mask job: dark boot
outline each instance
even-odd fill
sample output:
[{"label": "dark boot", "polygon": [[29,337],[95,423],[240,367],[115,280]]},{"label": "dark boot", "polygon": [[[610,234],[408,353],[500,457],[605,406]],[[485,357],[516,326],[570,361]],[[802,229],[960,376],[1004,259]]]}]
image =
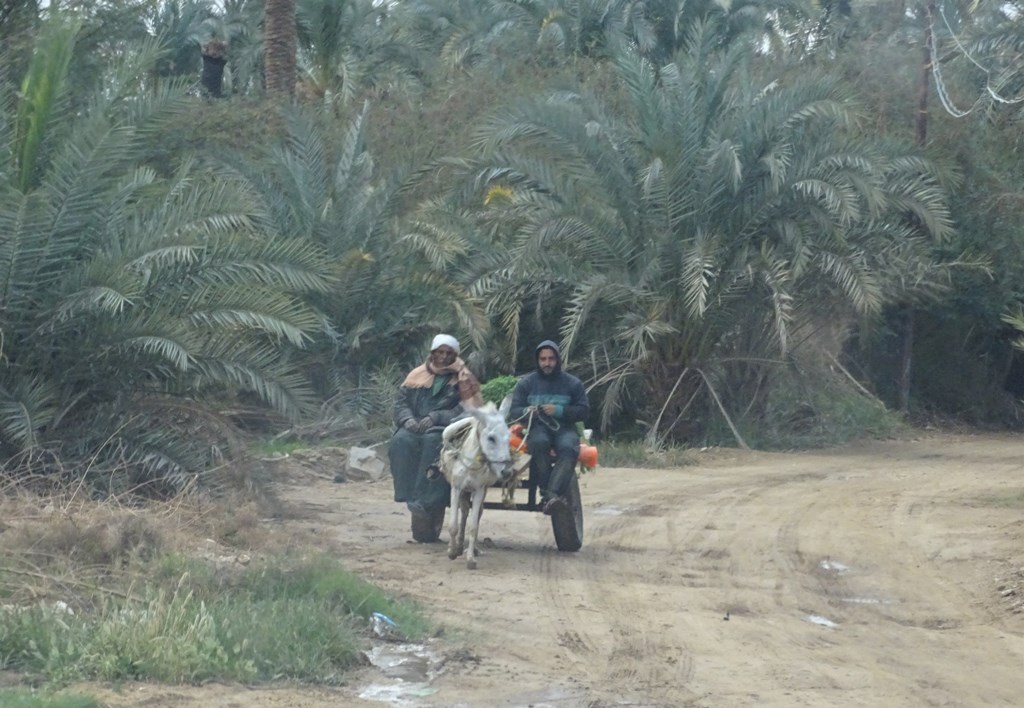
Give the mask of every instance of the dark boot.
[{"label": "dark boot", "polygon": [[571,480],[575,474],[577,460],[569,458],[559,458],[554,465],[549,486],[548,488],[552,496],[563,496],[567,493]]},{"label": "dark boot", "polygon": [[559,458],[555,463],[551,473],[551,477],[543,507],[544,513],[550,515],[558,508],[568,505],[565,496],[575,472],[576,460],[571,458]]},{"label": "dark boot", "polygon": [[549,455],[532,454],[530,461],[530,476],[531,484],[534,484],[540,493],[542,505],[550,497],[549,488],[552,469],[552,465]]}]

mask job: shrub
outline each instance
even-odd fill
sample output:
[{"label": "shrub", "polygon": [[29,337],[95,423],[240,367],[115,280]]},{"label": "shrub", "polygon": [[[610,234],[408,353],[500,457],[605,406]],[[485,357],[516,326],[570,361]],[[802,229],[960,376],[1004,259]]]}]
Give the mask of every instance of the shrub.
[{"label": "shrub", "polygon": [[518,380],[517,376],[505,375],[493,378],[481,386],[481,394],[484,400],[488,402],[492,402],[496,405],[500,404],[503,399],[512,392]]},{"label": "shrub", "polygon": [[415,606],[389,597],[383,591],[341,567],[333,558],[317,557],[295,560],[282,556],[231,570],[203,562],[170,558],[154,567],[149,584],[124,594],[110,594],[98,607],[71,612],[59,606],[39,606],[0,610],[0,669],[13,669],[34,674],[54,683],[85,679],[120,680],[150,680],[173,683],[218,680],[248,682],[286,679],[329,684],[341,683],[347,670],[361,661],[362,635],[372,612],[381,612],[394,619],[402,636],[419,639],[430,630]]},{"label": "shrub", "polygon": [[[747,444],[757,449],[798,449],[817,448],[843,444],[859,438],[883,438],[897,436],[904,427],[901,416],[845,379],[819,371],[804,370],[788,372],[779,377],[768,398],[766,413],[755,421],[736,421]],[[731,441],[732,437],[720,421],[711,421],[709,439]]]}]

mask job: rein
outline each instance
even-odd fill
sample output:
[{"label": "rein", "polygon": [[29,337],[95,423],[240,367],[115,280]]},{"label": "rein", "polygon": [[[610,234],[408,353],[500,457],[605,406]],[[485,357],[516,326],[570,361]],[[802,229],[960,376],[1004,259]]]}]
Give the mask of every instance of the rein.
[{"label": "rein", "polygon": [[525,416],[527,420],[520,445],[515,449],[518,453],[525,445],[534,421],[535,417],[544,425],[554,432],[561,428],[559,421],[547,416],[538,416],[537,411],[535,407],[531,407],[529,411],[525,414],[516,419],[513,423],[521,421]]},{"label": "rein", "polygon": [[[490,460],[483,454],[483,450],[479,443],[479,432],[481,425],[478,420],[473,420],[469,428],[467,428],[460,444],[452,447],[457,456],[458,461],[467,467],[472,467],[484,464],[491,466],[492,468],[497,465],[506,463],[494,462]],[[476,453],[471,457],[465,453],[465,448],[469,446],[471,440],[477,449]]]}]

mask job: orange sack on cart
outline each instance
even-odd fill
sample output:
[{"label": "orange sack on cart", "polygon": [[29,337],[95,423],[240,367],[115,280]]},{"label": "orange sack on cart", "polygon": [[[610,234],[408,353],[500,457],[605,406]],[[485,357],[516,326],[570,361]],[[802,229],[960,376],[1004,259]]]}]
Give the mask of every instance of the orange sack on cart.
[{"label": "orange sack on cart", "polygon": [[[514,423],[510,428],[510,449],[515,452],[529,452],[524,439],[525,427],[520,423]],[[590,445],[585,442],[581,441],[580,445],[579,462],[585,467],[589,469],[593,469],[597,466],[598,460],[598,452],[596,446]]]}]

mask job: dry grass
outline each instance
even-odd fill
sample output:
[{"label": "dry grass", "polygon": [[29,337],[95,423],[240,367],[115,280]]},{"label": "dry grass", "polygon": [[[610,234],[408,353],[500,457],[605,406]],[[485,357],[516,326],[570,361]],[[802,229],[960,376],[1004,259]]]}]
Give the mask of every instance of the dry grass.
[{"label": "dry grass", "polygon": [[241,491],[215,497],[195,488],[167,501],[142,501],[135,495],[93,500],[84,495],[79,484],[59,487],[49,482],[44,488],[37,480],[14,482],[8,481],[0,486],[0,601],[6,604],[22,604],[58,600],[73,605],[93,605],[105,594],[125,595],[152,560],[172,554],[193,555],[211,552],[211,546],[225,552],[268,550],[279,542],[272,538],[260,521],[276,511],[271,500]]},{"label": "dry grass", "polygon": [[407,637],[424,637],[431,629],[415,606],[389,596],[309,544],[307,536],[266,521],[283,511],[270,494],[255,493],[244,484],[217,495],[194,487],[170,500],[144,501],[137,493],[93,501],[78,484],[62,486],[36,479],[28,483],[0,483],[0,667],[24,672],[30,682],[56,685],[87,679],[118,681],[133,679],[174,683],[213,680],[250,682],[284,679],[334,684],[361,660],[360,647],[370,612],[383,612],[400,622]]}]

